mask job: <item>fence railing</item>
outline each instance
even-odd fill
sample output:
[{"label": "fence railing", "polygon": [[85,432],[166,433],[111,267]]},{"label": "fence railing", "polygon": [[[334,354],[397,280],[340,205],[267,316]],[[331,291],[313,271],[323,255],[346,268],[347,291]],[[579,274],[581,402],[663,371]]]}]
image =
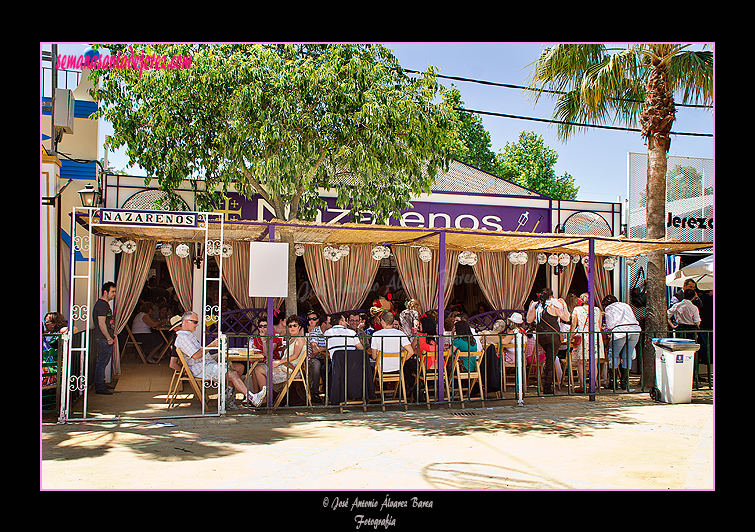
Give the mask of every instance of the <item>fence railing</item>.
[{"label": "fence railing", "polygon": [[[396,336],[381,337],[373,353],[369,344],[358,350],[346,337],[332,337],[326,356],[311,356],[303,349],[301,355],[308,358],[300,364],[297,374],[281,383],[268,384],[272,402],[280,398],[279,407],[313,407],[378,406],[384,409],[388,404],[419,405],[461,404],[494,400],[519,400],[528,395],[579,395],[642,392],[645,385],[643,381],[643,353],[646,338],[681,336],[681,332],[665,331],[654,333],[645,331],[636,333],[579,332],[569,335],[552,332],[522,334],[519,355],[511,335],[478,334],[468,339],[469,351],[455,347],[453,334],[423,336],[423,346],[434,346],[430,351],[420,349],[418,338],[412,340],[412,352],[398,351]],[[696,354],[693,381],[693,388],[712,388],[712,330],[683,332],[694,335],[701,348]],[[247,348],[246,371],[258,364],[260,355],[254,351],[254,339],[258,338],[267,345],[271,336],[250,335],[240,336],[228,335],[230,345]],[[575,337],[585,354],[568,347],[550,354],[551,361],[539,345],[538,336],[561,336],[562,345],[571,346]],[[291,360],[288,350],[284,349],[279,359],[294,369],[300,360]],[[589,341],[596,342],[593,370],[589,366]],[[285,346],[298,337],[285,336]]]}]

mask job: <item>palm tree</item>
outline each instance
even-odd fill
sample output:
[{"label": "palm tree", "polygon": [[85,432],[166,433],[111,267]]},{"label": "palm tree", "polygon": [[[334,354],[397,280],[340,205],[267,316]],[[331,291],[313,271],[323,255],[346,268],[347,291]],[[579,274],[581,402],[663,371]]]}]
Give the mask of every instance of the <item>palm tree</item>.
[{"label": "palm tree", "polygon": [[[674,44],[646,44],[611,48],[602,44],[560,44],[546,49],[534,63],[530,83],[537,101],[543,92],[555,95],[556,103],[553,115],[559,121],[558,136],[564,141],[589,124],[603,124],[609,122],[622,122],[630,128],[639,124],[648,149],[646,225],[648,238],[665,239],[665,211],[667,156],[671,141],[671,130],[675,117],[674,94],[682,94],[682,103],[713,104],[713,54],[704,47],[702,51],[689,50],[690,45]],[[666,331],[665,272],[663,251],[648,254],[646,331]],[[646,390],[655,385],[655,357],[648,338],[643,351],[643,385]]]}]

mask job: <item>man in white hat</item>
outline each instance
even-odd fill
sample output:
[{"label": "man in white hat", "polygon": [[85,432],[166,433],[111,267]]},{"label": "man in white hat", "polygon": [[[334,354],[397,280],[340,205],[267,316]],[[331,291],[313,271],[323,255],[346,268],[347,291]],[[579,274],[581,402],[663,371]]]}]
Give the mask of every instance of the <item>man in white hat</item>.
[{"label": "man in white hat", "polygon": [[[514,335],[518,332],[524,332],[524,320],[522,314],[518,312],[513,312],[507,319],[507,324],[508,334],[501,339],[502,344],[510,344],[514,342]],[[506,363],[514,363],[515,357],[514,349],[507,347],[504,350],[504,359]]]}]

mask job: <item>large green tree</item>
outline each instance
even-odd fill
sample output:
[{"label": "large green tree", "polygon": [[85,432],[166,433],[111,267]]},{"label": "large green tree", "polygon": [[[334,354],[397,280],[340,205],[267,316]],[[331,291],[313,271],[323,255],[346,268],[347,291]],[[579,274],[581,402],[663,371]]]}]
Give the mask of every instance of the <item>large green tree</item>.
[{"label": "large green tree", "polygon": [[555,199],[571,200],[576,199],[579,188],[574,185],[574,178],[569,174],[565,172],[563,176],[557,176],[554,167],[558,159],[558,155],[556,151],[546,145],[542,136],[531,132],[522,131],[517,142],[512,143],[507,142],[503,150],[496,154],[496,168],[499,176],[525,187]]},{"label": "large green tree", "polygon": [[[665,238],[665,211],[667,158],[675,115],[675,96],[681,97],[683,103],[713,104],[713,54],[708,50],[691,50],[688,44],[646,44],[612,48],[602,44],[563,44],[547,48],[535,62],[530,83],[531,88],[552,91],[556,99],[554,118],[562,121],[558,127],[559,136],[565,140],[581,129],[580,124],[603,124],[609,122],[622,122],[631,127],[639,124],[648,149],[648,159],[646,224],[649,239]],[[650,332],[666,331],[665,269],[663,252],[651,252],[648,257],[648,295],[646,311],[646,330]],[[649,338],[643,350],[643,381],[645,389],[655,385],[655,357]]]},{"label": "large green tree", "polygon": [[[92,70],[95,99],[102,104],[96,116],[109,120],[115,133],[105,141],[111,150],[124,146],[132,166],[139,166],[167,192],[183,183],[203,181],[206,187],[196,189],[200,205],[213,205],[213,194],[226,194],[231,186],[247,198],[259,193],[273,208],[277,218],[312,220],[324,202],[318,197],[318,190],[337,190],[337,204],[355,215],[368,211],[379,221],[409,206],[410,197],[429,191],[437,171],[448,167],[451,133],[457,120],[451,106],[439,96],[444,89],[437,83],[433,67],[417,77],[406,76],[392,52],[381,45],[139,45],[136,56],[192,57],[189,68]],[[286,313],[296,312],[296,291],[292,248]],[[131,55],[131,49],[118,45],[102,45],[113,54]]]}]

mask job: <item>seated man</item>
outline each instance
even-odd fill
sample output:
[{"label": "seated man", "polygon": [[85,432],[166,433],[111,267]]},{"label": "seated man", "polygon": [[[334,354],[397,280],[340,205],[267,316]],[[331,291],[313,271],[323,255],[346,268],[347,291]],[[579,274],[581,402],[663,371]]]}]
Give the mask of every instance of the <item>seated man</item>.
[{"label": "seated man", "polygon": [[[204,369],[204,378],[219,378],[219,364],[209,353],[205,355],[205,351],[212,347],[216,347],[218,343],[217,338],[204,349],[194,334],[199,323],[198,314],[188,311],[182,317],[181,329],[176,334],[175,347],[183,352],[188,366],[194,376],[202,378]],[[265,387],[256,394],[248,390],[238,371],[229,367],[227,374],[233,388],[244,395],[255,406],[259,406],[264,398],[266,391]]]},{"label": "seated man", "polygon": [[364,348],[355,331],[347,327],[347,315],[343,313],[338,313],[331,316],[332,326],[324,333],[329,359],[329,383],[330,387],[329,394],[331,403],[338,404],[344,401],[344,397],[354,399],[363,396],[362,382],[367,382],[366,394],[368,399],[374,399],[374,388],[369,364],[364,363]]},{"label": "seated man", "polygon": [[395,317],[392,313],[384,312],[380,317],[382,328],[374,333],[372,337],[369,353],[373,360],[379,360],[381,364],[382,373],[391,373],[399,371],[399,360],[393,357],[380,359],[380,353],[400,353],[404,351],[402,355],[402,361],[405,361],[415,353],[406,334],[400,329],[394,328]]}]

